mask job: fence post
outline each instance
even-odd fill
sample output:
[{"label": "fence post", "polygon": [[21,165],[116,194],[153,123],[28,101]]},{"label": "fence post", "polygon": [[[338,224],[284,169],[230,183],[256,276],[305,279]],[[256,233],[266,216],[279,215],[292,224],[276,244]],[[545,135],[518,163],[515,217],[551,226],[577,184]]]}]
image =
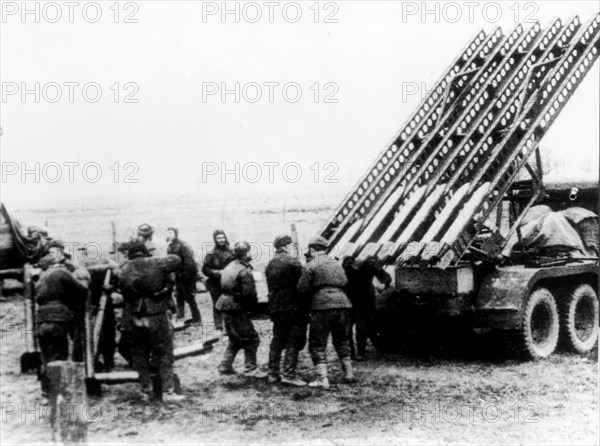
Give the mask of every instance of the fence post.
[{"label": "fence post", "polygon": [[47,371],[50,385],[49,387],[51,411],[51,420],[53,432],[54,442],[60,441],[65,445],[86,444],[88,422],[83,414],[88,412],[84,364],[70,361],[53,361],[48,364]]},{"label": "fence post", "polygon": [[291,223],[290,226],[290,230],[292,241],[292,245],[295,252],[294,253],[294,257],[295,257],[299,260],[301,259],[302,255],[301,249],[298,242],[298,235],[297,230],[296,223]]}]

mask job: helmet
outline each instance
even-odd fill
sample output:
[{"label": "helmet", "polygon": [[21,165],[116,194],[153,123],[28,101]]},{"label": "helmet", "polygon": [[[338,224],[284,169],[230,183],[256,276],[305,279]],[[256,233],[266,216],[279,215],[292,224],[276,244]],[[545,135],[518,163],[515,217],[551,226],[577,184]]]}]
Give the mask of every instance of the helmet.
[{"label": "helmet", "polygon": [[143,223],[137,229],[137,234],[140,236],[147,237],[151,237],[149,236],[153,235],[154,229],[149,224]]}]

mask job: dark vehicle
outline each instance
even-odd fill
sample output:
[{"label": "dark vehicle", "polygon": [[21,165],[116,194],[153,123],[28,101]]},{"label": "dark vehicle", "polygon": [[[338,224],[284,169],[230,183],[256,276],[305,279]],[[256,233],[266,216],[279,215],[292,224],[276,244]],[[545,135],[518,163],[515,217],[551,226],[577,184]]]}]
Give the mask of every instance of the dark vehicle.
[{"label": "dark vehicle", "polygon": [[501,29],[477,34],[451,64],[429,96],[417,108],[319,232],[330,244],[330,255],[360,263],[373,257],[395,275],[396,289],[388,290],[378,298],[379,313],[375,343],[382,350],[396,349],[411,339],[437,332],[438,337],[449,336],[459,327],[508,330],[516,332],[520,349],[530,358],[549,357],[560,341],[572,351],[584,354],[592,350],[598,339],[598,179],[544,180],[539,144],[600,55],[600,13],[584,24],[576,16],[564,23],[558,18],[544,30],[537,23],[525,30],[520,25],[505,36]]}]

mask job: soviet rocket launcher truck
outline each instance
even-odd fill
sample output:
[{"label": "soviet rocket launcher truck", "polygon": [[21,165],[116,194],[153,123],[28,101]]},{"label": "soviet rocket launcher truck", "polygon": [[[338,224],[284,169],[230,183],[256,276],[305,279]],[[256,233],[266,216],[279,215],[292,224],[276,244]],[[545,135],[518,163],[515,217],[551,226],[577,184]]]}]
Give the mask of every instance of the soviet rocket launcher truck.
[{"label": "soviet rocket launcher truck", "polygon": [[478,33],[447,69],[434,90],[419,106],[319,232],[330,242],[330,254],[341,260],[350,256],[358,264],[373,255],[395,275],[395,290],[378,302],[379,312],[375,344],[388,351],[404,342],[403,336],[418,336],[418,332],[405,330],[413,322],[426,331],[442,317],[456,320],[473,328],[502,329],[515,334],[519,350],[530,358],[546,358],[560,345],[583,355],[593,349],[598,340],[598,178],[544,179],[540,141],[599,57],[600,15],[596,15],[583,25],[577,16],[564,23],[558,18],[543,30],[537,23],[527,30],[519,24],[506,35],[501,29]]}]

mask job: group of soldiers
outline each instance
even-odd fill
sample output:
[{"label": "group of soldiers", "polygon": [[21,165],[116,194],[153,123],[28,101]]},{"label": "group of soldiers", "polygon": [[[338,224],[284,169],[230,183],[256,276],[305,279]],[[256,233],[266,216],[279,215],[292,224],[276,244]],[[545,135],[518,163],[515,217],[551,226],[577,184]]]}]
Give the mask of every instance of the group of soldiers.
[{"label": "group of soldiers", "polygon": [[[267,378],[269,383],[329,389],[326,348],[330,334],[347,383],[355,382],[351,359],[364,360],[367,340],[372,335],[375,306],[374,276],[387,287],[392,279],[382,268],[369,260],[358,265],[347,259],[342,263],[327,255],[328,241],[319,236],[310,239],[303,263],[290,235],[277,236],[274,241],[275,252],[265,271],[268,290],[268,306],[273,328],[269,353],[268,372],[261,371],[257,362],[257,351],[261,340],[250,317],[258,302],[248,242],[237,242],[232,248],[223,230],[213,232],[214,248],[202,259],[202,278],[213,302],[213,320],[215,329],[225,331],[228,343],[217,370],[221,375],[236,374],[233,364],[239,350],[244,350],[244,377]],[[152,239],[154,231],[149,224],[138,226],[137,236],[119,248],[126,253],[126,261],[120,265],[109,259],[95,262],[71,260],[59,242],[39,262],[42,271],[36,286],[36,330],[42,357],[40,376],[43,395],[49,391],[45,367],[51,361],[69,359],[69,336],[73,341],[72,360],[83,361],[83,309],[89,296],[92,307],[97,309],[101,294],[118,291],[123,299],[118,350],[139,374],[142,396],[149,399],[157,396],[166,402],[183,400],[184,396],[176,392],[173,368],[173,314],[183,321],[186,303],[191,309],[191,324],[202,324],[202,318],[196,300],[196,284],[200,275],[192,248],[180,239],[177,228],[167,228],[167,256],[157,257]],[[103,308],[105,320],[98,349],[104,370],[112,369],[116,346],[115,317],[111,299],[107,299]],[[306,346],[307,332],[310,355],[316,371],[316,379],[307,383],[296,375],[299,352]],[[353,325],[356,325],[357,350],[352,339]],[[105,279],[109,269],[112,278],[109,283]]]}]

